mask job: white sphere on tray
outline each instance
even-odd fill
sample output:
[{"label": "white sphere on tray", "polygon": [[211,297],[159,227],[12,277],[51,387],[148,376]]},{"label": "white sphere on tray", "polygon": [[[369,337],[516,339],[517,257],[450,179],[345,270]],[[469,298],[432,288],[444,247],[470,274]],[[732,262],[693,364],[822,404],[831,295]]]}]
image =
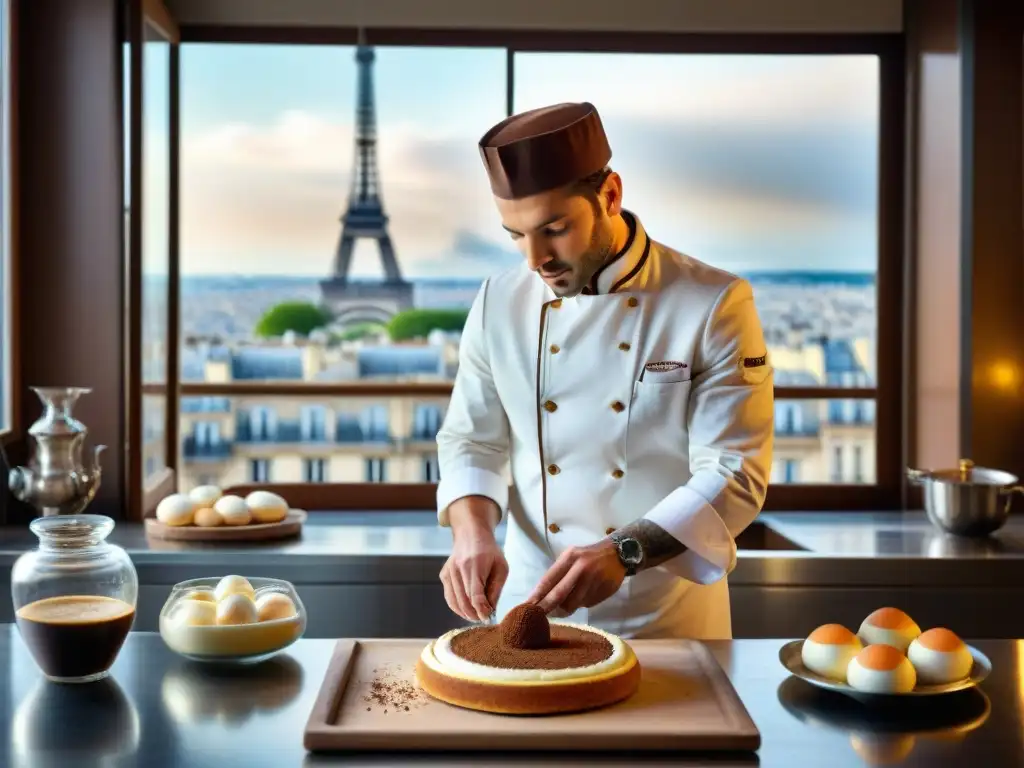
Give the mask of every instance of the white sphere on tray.
[{"label": "white sphere on tray", "polygon": [[253,519],[258,523],[272,523],[284,520],[288,512],[288,503],[279,495],[268,491],[258,490],[252,492],[245,498],[245,502],[252,515]]},{"label": "white sphere on tray", "polygon": [[225,495],[214,504],[214,508],[219,514],[226,525],[245,525],[250,522],[252,516],[248,506],[243,498],[236,495]]},{"label": "white sphere on tray", "polygon": [[193,520],[195,505],[188,495],[177,493],[166,497],[158,503],[155,514],[158,521],[169,526],[181,526],[190,525]]},{"label": "white sphere on tray", "polygon": [[188,494],[197,507],[212,507],[223,495],[222,489],[214,485],[202,485],[194,488]]}]

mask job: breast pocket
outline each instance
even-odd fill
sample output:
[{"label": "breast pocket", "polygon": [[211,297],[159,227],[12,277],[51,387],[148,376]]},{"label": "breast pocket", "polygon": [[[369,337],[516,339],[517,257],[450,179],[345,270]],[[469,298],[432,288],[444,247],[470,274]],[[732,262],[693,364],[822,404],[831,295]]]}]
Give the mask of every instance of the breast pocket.
[{"label": "breast pocket", "polygon": [[644,380],[635,383],[628,419],[628,448],[634,458],[653,452],[686,455],[688,450],[688,412],[692,382],[688,380],[667,381],[663,380],[652,381],[645,375]]}]

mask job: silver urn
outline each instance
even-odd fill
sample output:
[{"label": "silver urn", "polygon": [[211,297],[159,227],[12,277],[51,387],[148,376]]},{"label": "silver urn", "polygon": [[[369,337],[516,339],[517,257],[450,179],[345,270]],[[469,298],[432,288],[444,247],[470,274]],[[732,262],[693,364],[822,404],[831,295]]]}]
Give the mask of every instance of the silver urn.
[{"label": "silver urn", "polygon": [[14,467],[9,471],[8,485],[14,497],[35,507],[44,516],[80,514],[94,498],[100,486],[102,473],[100,460],[104,445],[94,446],[91,464],[86,465],[83,460],[84,443],[88,434],[87,428],[72,415],[72,410],[79,397],[90,392],[88,388],[66,387],[31,387],[44,406],[43,415],[29,428],[30,444],[29,467]]}]

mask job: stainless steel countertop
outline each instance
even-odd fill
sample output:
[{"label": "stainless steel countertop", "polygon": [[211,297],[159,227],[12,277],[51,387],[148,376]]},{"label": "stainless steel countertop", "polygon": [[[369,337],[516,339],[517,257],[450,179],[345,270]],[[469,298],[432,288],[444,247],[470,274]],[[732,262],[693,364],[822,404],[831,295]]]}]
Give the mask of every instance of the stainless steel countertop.
[{"label": "stainless steel countertop", "polygon": [[[953,585],[963,587],[1021,583],[1024,570],[1024,517],[1013,517],[1001,531],[986,539],[963,539],[938,532],[921,512],[893,513],[792,512],[762,514],[751,530],[751,538],[740,547],[738,566],[728,579],[732,585],[869,586]],[[110,539],[128,550],[145,583],[170,583],[193,576],[196,569],[214,563],[222,567],[244,566],[251,575],[269,575],[299,583],[434,583],[451,546],[450,530],[439,527],[430,511],[354,512],[319,512],[311,515],[300,538],[281,542],[202,544],[148,540],[140,523],[118,523]],[[36,539],[26,527],[0,527],[0,566],[9,567],[21,553],[36,546]]]},{"label": "stainless steel countertop", "polygon": [[132,632],[106,681],[82,686],[51,685],[43,680],[16,629],[10,624],[0,630],[0,713],[8,726],[0,764],[35,767],[101,765],[111,768],[220,768],[227,765],[250,768],[334,765],[359,766],[568,766],[649,765],[758,766],[766,768],[846,768],[869,765],[1006,768],[1024,766],[1024,703],[1018,682],[1024,674],[1022,641],[1006,640],[972,642],[990,657],[994,671],[981,687],[932,702],[913,702],[880,711],[865,707],[840,694],[819,690],[789,676],[776,657],[784,640],[740,640],[708,643],[762,734],[759,752],[712,756],[628,753],[437,753],[309,755],[302,746],[303,732],[336,641],[303,639],[276,658],[257,666],[222,672],[188,662],[172,653],[157,634]]}]

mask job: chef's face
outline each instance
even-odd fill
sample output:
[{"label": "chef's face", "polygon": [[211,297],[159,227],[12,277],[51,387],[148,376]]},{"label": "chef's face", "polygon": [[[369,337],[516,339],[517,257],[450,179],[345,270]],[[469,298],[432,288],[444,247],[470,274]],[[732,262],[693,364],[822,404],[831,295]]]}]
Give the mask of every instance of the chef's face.
[{"label": "chef's face", "polygon": [[518,246],[531,270],[536,271],[557,296],[574,296],[579,294],[599,269],[613,256],[614,242],[613,218],[621,212],[621,179],[613,171],[597,189],[584,186],[575,186],[516,200],[496,199],[503,226]]}]

